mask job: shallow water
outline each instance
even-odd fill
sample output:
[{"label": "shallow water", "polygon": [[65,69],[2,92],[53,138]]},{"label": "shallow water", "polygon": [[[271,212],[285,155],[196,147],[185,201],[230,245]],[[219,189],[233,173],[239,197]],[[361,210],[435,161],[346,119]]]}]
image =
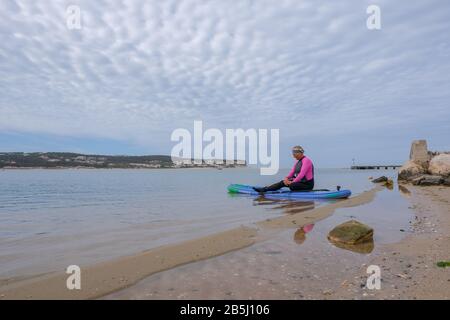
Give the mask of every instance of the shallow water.
[{"label": "shallow water", "polygon": [[[287,229],[249,247],[217,257],[185,265],[152,275],[130,287],[107,295],[102,299],[322,299],[327,298],[327,293],[351,284],[348,288],[349,292],[365,284],[366,278],[353,275],[364,274],[370,260],[375,255],[379,254],[382,245],[401,240],[410,230],[409,222],[413,217],[408,200],[400,196],[398,191],[395,187],[393,191],[386,189],[378,192],[373,202],[352,208],[339,208],[330,217],[302,227]],[[338,247],[328,241],[327,234],[337,225],[350,219],[355,219],[368,225],[374,229],[374,242],[369,245],[360,246]],[[289,210],[296,206],[292,203]]]},{"label": "shallow water", "polygon": [[[276,216],[293,213],[326,203],[322,201],[300,203],[267,201],[250,197],[231,196],[225,191],[229,183],[266,184],[281,180],[286,170],[282,170],[278,176],[260,176],[258,170],[248,168],[222,169],[113,170],[0,170],[0,278],[60,270],[70,264],[84,265],[134,253],[161,245],[189,239]],[[316,174],[316,188],[334,188],[338,185],[352,190],[353,194],[358,194],[373,187],[367,177],[382,175],[395,176],[395,171],[390,170],[368,171],[353,171],[345,169],[317,169]]]}]

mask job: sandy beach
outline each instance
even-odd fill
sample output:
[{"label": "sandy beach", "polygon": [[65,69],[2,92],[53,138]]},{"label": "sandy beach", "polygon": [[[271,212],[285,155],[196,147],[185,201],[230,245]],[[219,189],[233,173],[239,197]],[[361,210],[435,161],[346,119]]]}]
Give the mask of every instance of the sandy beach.
[{"label": "sandy beach", "polygon": [[[392,243],[379,245],[370,254],[356,254],[350,251],[340,250],[330,245],[312,246],[300,250],[304,237],[295,238],[298,232],[282,232],[268,240],[248,248],[206,261],[185,266],[155,275],[130,288],[105,297],[109,299],[204,299],[208,298],[219,299],[449,299],[450,279],[449,269],[436,267],[436,261],[448,260],[449,248],[450,207],[448,202],[450,189],[443,187],[414,188],[407,186],[411,203],[409,207],[414,214],[409,229],[400,241]],[[366,289],[367,269],[368,265],[378,265],[381,269],[381,290]],[[364,210],[366,206],[362,205],[357,209]]]},{"label": "sandy beach", "polygon": [[[292,300],[450,300],[450,107],[450,63],[449,54],[450,6],[438,1],[342,1],[285,0],[275,3],[259,1],[42,1],[0,0],[0,295],[0,300],[151,300],[151,313],[169,311],[182,317],[212,315],[206,304],[223,304],[214,315],[251,316],[276,317],[280,309],[208,300],[290,300],[273,304],[297,306]],[[186,300],[205,300],[205,306],[194,306]],[[166,308],[160,300],[175,300]]]},{"label": "sandy beach", "polygon": [[[439,261],[449,261],[450,257],[450,188],[437,186],[423,187],[415,187],[407,186],[411,191],[411,207],[415,214],[414,220],[412,224],[412,232],[402,241],[384,247],[382,253],[371,259],[369,263],[378,265],[382,268],[383,276],[383,289],[369,294],[356,285],[356,293],[342,287],[331,297],[336,298],[363,298],[367,297],[375,299],[441,299],[448,300],[450,296],[450,268],[438,268],[436,264]],[[365,277],[364,272],[360,272],[361,277]]]},{"label": "sandy beach", "polygon": [[331,215],[336,208],[356,206],[371,201],[379,188],[375,188],[354,197],[308,211],[308,217],[301,213],[270,219],[257,223],[255,228],[241,227],[209,236],[168,246],[164,246],[147,251],[108,262],[82,268],[83,286],[82,290],[67,290],[65,285],[67,277],[66,273],[53,273],[41,276],[28,278],[24,280],[14,281],[14,279],[3,280],[4,285],[0,289],[0,297],[4,299],[85,299],[100,297],[111,292],[131,286],[140,280],[152,274],[184,264],[221,255],[234,250],[241,249],[268,238],[276,229],[303,225],[323,219]]},{"label": "sandy beach", "polygon": [[[448,260],[449,244],[450,213],[449,201],[450,189],[443,187],[403,188],[398,192],[377,186],[370,190],[351,198],[315,208],[305,207],[295,213],[260,221],[252,227],[244,226],[204,237],[157,248],[105,262],[82,267],[82,290],[66,290],[66,273],[53,273],[22,279],[5,279],[1,282],[0,299],[178,299],[182,298],[195,299],[339,299],[430,298],[447,299],[450,286],[448,270],[436,267],[436,261]],[[397,230],[379,244],[365,252],[356,252],[336,247],[324,240],[324,236],[337,219],[346,219],[345,212],[352,214],[353,210],[371,214],[390,209],[383,206],[384,197],[392,197],[392,192],[396,192],[395,197],[405,196],[411,212],[410,227],[406,232]],[[366,267],[372,264],[380,266],[382,273],[382,289],[377,291],[365,289]],[[314,230],[307,236],[302,227],[315,225]]]}]

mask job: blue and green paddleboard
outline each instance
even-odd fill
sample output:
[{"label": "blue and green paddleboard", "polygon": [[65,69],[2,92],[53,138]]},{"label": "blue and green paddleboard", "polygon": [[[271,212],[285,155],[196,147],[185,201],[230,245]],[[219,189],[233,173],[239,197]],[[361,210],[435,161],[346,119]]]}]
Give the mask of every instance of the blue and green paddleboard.
[{"label": "blue and green paddleboard", "polygon": [[[263,194],[271,198],[290,199],[306,199],[310,200],[319,199],[339,199],[348,198],[351,194],[351,190],[345,190],[325,191],[321,190],[303,191],[277,190],[279,191],[268,191]],[[227,187],[229,193],[245,194],[259,196],[260,194],[252,188],[254,187],[249,185],[236,184],[232,184]]]}]

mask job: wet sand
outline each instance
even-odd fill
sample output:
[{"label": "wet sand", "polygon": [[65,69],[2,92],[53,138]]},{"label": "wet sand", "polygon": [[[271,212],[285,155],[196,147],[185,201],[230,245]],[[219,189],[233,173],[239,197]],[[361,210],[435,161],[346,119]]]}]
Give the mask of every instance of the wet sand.
[{"label": "wet sand", "polygon": [[327,218],[338,208],[352,207],[371,202],[379,188],[375,188],[349,199],[339,201],[307,211],[307,216],[302,212],[259,222],[253,227],[244,226],[209,236],[168,246],[164,246],[134,255],[91,266],[82,267],[82,290],[68,290],[65,285],[68,275],[62,272],[49,274],[16,281],[12,279],[4,280],[0,290],[0,299],[89,299],[101,297],[105,295],[131,286],[141,280],[153,274],[185,264],[206,259],[250,246],[269,238],[277,229],[296,226],[301,226]]},{"label": "wet sand", "polygon": [[[162,247],[108,262],[82,268],[82,290],[67,290],[65,284],[67,275],[63,273],[45,275],[18,281],[11,279],[0,284],[0,299],[88,299],[92,298],[115,299],[386,299],[398,298],[403,299],[427,298],[448,299],[450,291],[450,268],[442,269],[435,266],[437,261],[450,259],[450,221],[449,188],[437,187],[415,188],[408,186],[400,190],[405,197],[404,201],[409,208],[387,201],[391,196],[400,199],[399,193],[379,187],[352,198],[313,209],[309,204],[297,207],[284,203],[286,215],[261,221],[252,227],[243,227],[190,241]],[[375,246],[357,249],[339,248],[325,240],[327,232],[338,223],[355,218],[375,227]],[[369,290],[365,287],[367,266],[374,264],[381,267],[382,285],[381,290]],[[392,222],[396,216],[401,216],[401,220]],[[387,215],[376,214],[387,210]],[[402,215],[397,210],[406,212]]]},{"label": "wet sand", "polygon": [[[369,291],[363,288],[356,288],[355,292],[341,288],[331,297],[335,298],[348,299],[354,298],[359,299],[439,299],[450,300],[450,268],[440,268],[435,264],[439,261],[450,261],[450,188],[441,186],[421,187],[406,186],[410,191],[411,208],[415,214],[412,226],[412,231],[406,238],[399,242],[385,246],[380,254],[371,259],[368,263],[377,265],[381,267],[383,280],[381,290],[373,290]],[[364,277],[363,269],[356,274]]]},{"label": "wet sand", "polygon": [[[337,210],[333,216],[315,224],[313,229],[290,228],[250,247],[204,261],[194,263],[156,274],[127,289],[119,291],[105,297],[105,299],[448,299],[450,295],[450,268],[444,269],[436,267],[437,261],[450,259],[450,240],[449,236],[450,224],[449,188],[432,187],[424,188],[413,188],[408,186],[401,193],[407,196],[404,202],[405,206],[386,206],[386,201],[390,196],[401,197],[386,190],[379,194],[373,203],[354,208],[354,211],[344,208]],[[356,215],[357,219],[375,226],[375,247],[365,251],[357,252],[336,247],[325,240],[325,235],[334,225],[348,218],[346,214]],[[397,215],[399,210],[409,210],[407,226],[395,223],[389,231],[389,225],[376,223],[384,216],[377,215],[382,210],[389,211],[391,207],[392,211],[387,214]],[[368,265],[378,265],[381,269],[381,290],[369,290],[366,286],[368,274],[366,273]],[[303,213],[309,215],[310,211]]]}]

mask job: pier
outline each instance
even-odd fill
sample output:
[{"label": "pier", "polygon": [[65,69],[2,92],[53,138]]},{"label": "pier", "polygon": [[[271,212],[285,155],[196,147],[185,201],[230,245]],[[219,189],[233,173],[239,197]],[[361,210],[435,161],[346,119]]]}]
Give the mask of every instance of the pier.
[{"label": "pier", "polygon": [[396,169],[401,167],[401,165],[354,165],[350,167],[353,170],[375,170],[386,169],[384,170],[392,169]]}]

